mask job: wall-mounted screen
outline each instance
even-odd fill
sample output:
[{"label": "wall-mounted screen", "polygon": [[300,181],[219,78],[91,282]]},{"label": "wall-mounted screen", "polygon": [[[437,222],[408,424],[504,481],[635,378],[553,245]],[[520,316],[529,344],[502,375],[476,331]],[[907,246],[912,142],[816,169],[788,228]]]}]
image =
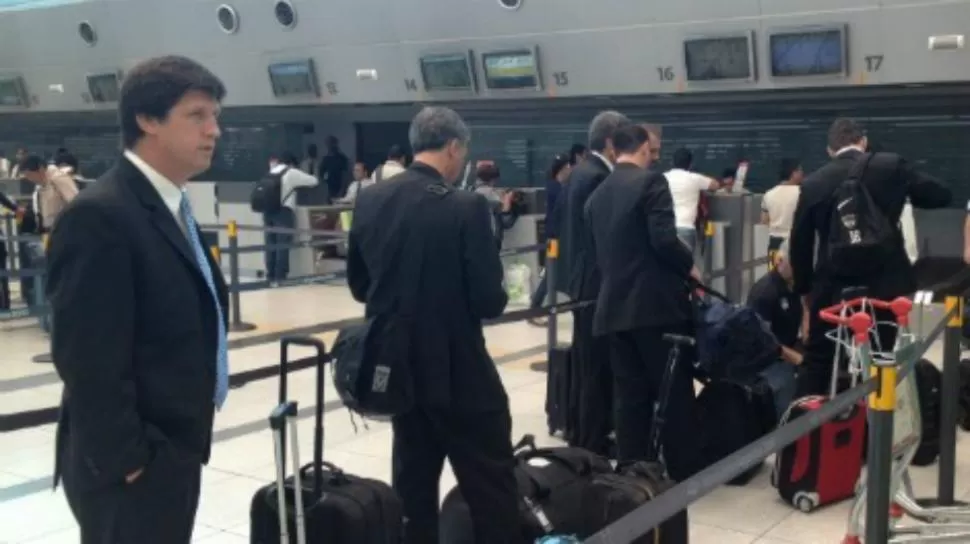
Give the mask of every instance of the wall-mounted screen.
[{"label": "wall-mounted screen", "polygon": [[274,95],[278,97],[283,97],[307,95],[319,96],[319,92],[313,59],[285,62],[271,64],[268,69]]},{"label": "wall-mounted screen", "polygon": [[107,74],[88,75],[87,80],[89,93],[93,102],[100,103],[107,103],[119,101],[120,91],[119,75],[116,73],[105,73]]},{"label": "wall-mounted screen", "polygon": [[22,77],[15,77],[11,78],[0,78],[0,107],[23,107],[28,105],[28,98],[24,81]]},{"label": "wall-mounted screen", "polygon": [[474,90],[474,86],[469,53],[457,53],[455,54],[446,54],[425,56],[420,59],[421,69],[426,91],[465,91]]},{"label": "wall-mounted screen", "polygon": [[684,45],[686,76],[688,81],[699,82],[706,82],[730,80],[749,80],[754,79],[754,69],[752,39],[751,32],[732,36],[710,37],[702,37],[685,40]]},{"label": "wall-mounted screen", "polygon": [[486,53],[482,55],[482,61],[487,88],[501,90],[530,89],[537,89],[541,88],[536,48]]},{"label": "wall-mounted screen", "polygon": [[827,75],[845,75],[846,68],[845,28],[834,27],[821,29],[774,33],[769,36],[769,43],[772,77],[797,77]]}]

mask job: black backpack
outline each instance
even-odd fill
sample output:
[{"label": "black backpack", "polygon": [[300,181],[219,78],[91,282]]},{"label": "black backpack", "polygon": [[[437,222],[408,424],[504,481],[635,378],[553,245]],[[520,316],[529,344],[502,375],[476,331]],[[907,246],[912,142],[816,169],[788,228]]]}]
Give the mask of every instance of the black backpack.
[{"label": "black backpack", "polygon": [[886,262],[899,238],[897,232],[883,211],[874,202],[864,182],[866,170],[874,155],[866,154],[857,161],[850,171],[848,177],[836,190],[834,194],[835,206],[832,213],[828,239],[828,257],[831,268],[837,275],[858,277],[870,275],[884,268]]},{"label": "black backpack", "polygon": [[250,196],[251,210],[256,213],[270,214],[279,212],[282,208],[282,179],[289,168],[285,168],[277,173],[269,173],[257,183]]}]

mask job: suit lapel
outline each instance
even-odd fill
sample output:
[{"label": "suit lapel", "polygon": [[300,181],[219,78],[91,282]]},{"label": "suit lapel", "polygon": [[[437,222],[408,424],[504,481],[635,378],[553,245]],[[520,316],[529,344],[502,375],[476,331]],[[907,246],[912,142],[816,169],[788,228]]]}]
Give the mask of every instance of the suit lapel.
[{"label": "suit lapel", "polygon": [[126,183],[147,211],[152,224],[183,259],[186,265],[196,273],[199,279],[205,282],[204,277],[187,238],[159,194],[140,170],[123,156],[118,164],[118,178]]}]

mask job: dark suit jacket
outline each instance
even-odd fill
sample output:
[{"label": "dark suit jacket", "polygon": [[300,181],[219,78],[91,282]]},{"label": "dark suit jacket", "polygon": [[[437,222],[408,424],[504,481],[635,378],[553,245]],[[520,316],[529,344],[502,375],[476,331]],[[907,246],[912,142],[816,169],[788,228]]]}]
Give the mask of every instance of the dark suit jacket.
[{"label": "dark suit jacket", "polygon": [[[200,464],[208,461],[212,430],[218,331],[217,310],[188,240],[155,188],[133,164],[123,157],[116,166],[64,208],[50,237],[47,288],[56,325],[52,338],[52,355],[64,388],[58,434],[58,459],[79,487],[93,489],[120,483],[127,474],[148,465],[162,446]],[[225,317],[228,304],[226,288],[221,271],[206,250]]]},{"label": "dark suit jacket", "polygon": [[[497,371],[486,348],[481,320],[501,316],[508,301],[503,286],[503,270],[492,232],[490,210],[486,199],[476,193],[445,188],[438,172],[429,166],[416,162],[392,182],[365,187],[358,195],[348,246],[348,282],[354,298],[365,303],[368,316],[390,311],[396,303],[416,300],[412,349],[417,400],[420,405],[469,411],[507,408],[507,399]],[[421,238],[422,249],[416,250],[409,232]],[[437,185],[442,194],[433,194],[426,189],[430,185]],[[410,259],[420,259],[419,271],[415,272]]]},{"label": "dark suit jacket", "polygon": [[559,198],[558,222],[560,246],[560,252],[556,270],[556,289],[566,293],[574,300],[583,300],[595,298],[598,290],[599,276],[596,266],[596,260],[591,248],[586,247],[587,233],[584,216],[584,207],[590,195],[610,173],[610,168],[599,158],[591,154],[572,170]]},{"label": "dark suit jacket", "polygon": [[593,323],[593,334],[600,335],[642,328],[684,323],[690,320],[689,292],[686,283],[693,265],[693,255],[676,235],[672,198],[666,179],[662,173],[653,173],[629,163],[618,163],[613,173],[590,195],[585,212],[592,246],[602,278]]},{"label": "dark suit jacket", "polygon": [[[846,180],[853,165],[864,155],[857,150],[848,150],[803,180],[795,214],[790,240],[790,259],[794,275],[794,292],[799,295],[812,294],[812,305],[827,304],[836,299],[844,286],[866,286],[870,297],[888,298],[912,293],[917,287],[912,266],[905,251],[901,231],[897,249],[878,275],[868,278],[843,279],[846,271],[832,270],[828,262],[828,241],[832,211],[835,205],[834,191]],[[879,153],[872,158],[863,179],[874,201],[893,225],[897,225],[907,196],[915,208],[939,208],[947,205],[951,198],[951,191],[943,182],[917,172],[898,155],[889,153]],[[816,234],[818,238],[818,262],[813,265],[816,253]]]}]

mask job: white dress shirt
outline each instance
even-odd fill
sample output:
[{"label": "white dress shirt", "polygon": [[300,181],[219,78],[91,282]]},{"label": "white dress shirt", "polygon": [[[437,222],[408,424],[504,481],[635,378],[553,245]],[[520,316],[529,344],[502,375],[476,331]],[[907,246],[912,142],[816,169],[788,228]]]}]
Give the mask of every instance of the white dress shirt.
[{"label": "white dress shirt", "polygon": [[183,190],[178,186],[151,166],[131,150],[125,150],[124,155],[149,181],[152,186],[154,187],[173,216],[183,233],[187,233],[187,229],[182,219],[180,211],[181,201],[183,197]]}]

